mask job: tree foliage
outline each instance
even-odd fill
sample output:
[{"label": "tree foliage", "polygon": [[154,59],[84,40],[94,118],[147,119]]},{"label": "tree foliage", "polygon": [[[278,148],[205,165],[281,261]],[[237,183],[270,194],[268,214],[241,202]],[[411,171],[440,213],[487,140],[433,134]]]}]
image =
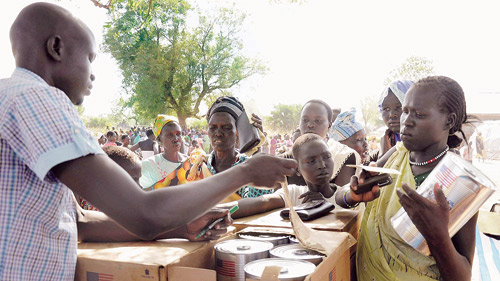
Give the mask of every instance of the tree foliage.
[{"label": "tree foliage", "polygon": [[300,112],[303,105],[297,104],[279,104],[274,106],[270,116],[265,116],[264,119],[265,123],[265,127],[272,131],[284,134],[286,133],[290,134],[298,128],[300,120]]},{"label": "tree foliage", "polygon": [[[201,103],[224,93],[245,79],[257,73],[264,73],[266,69],[259,61],[241,55],[242,46],[239,31],[245,16],[233,10],[221,9],[214,14],[208,13],[193,15],[194,11],[186,0],[144,0],[140,1],[120,1],[115,3],[110,11],[111,21],[105,26],[104,47],[117,60],[124,78],[124,87],[130,96],[126,103],[139,116],[152,119],[159,113],[176,114],[183,128],[187,117],[199,117],[199,108]],[[188,19],[196,24],[187,24]]]},{"label": "tree foliage", "polygon": [[389,85],[392,81],[400,79],[404,79],[414,81],[416,81],[420,79],[434,74],[434,67],[432,61],[429,60],[423,57],[411,56],[397,68],[392,70],[389,75],[385,81],[385,85]]},{"label": "tree foliage", "polygon": [[378,97],[376,96],[370,95],[361,100],[360,105],[361,103],[361,110],[365,129],[368,133],[372,130],[384,125],[383,121],[379,118],[380,114],[378,108]]}]

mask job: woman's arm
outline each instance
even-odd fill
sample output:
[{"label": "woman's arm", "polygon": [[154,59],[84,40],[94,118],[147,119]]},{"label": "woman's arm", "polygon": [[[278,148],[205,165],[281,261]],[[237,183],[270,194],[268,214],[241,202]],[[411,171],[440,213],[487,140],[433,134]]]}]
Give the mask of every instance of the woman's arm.
[{"label": "woman's arm", "polygon": [[448,227],[449,217],[449,205],[444,194],[438,184],[434,187],[434,192],[437,204],[429,200],[420,195],[414,190],[403,184],[403,188],[406,194],[398,190],[398,194],[401,204],[404,208],[415,225],[424,237],[427,242],[432,255],[435,259],[443,280],[470,280],[475,244],[475,230],[477,218],[477,214],[470,219],[457,233],[453,238],[449,237]]},{"label": "woman's arm", "polygon": [[336,177],[335,178],[334,183],[337,185],[342,186],[350,182],[351,177],[355,174],[356,170],[355,168],[346,166],[348,164],[352,165],[356,165],[356,158],[353,152],[346,161]]},{"label": "woman's arm", "polygon": [[245,217],[257,214],[266,212],[272,210],[285,207],[284,200],[278,194],[274,193],[252,198],[244,198],[235,202],[231,202],[226,206],[234,205],[238,204],[239,208],[236,212],[231,215],[232,218],[238,218]]}]

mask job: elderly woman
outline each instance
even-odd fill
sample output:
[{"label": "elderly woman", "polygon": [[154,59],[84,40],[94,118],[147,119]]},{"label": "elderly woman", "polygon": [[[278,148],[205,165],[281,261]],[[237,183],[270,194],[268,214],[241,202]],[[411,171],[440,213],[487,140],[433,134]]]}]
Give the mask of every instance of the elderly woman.
[{"label": "elderly woman", "polygon": [[147,190],[155,189],[187,183],[186,178],[191,166],[190,162],[188,157],[180,152],[182,143],[181,130],[179,123],[175,117],[164,115],[158,115],[152,130],[155,136],[163,147],[163,153],[157,154],[142,161],[142,176],[140,179],[140,183],[143,188]]},{"label": "elderly woman", "polygon": [[397,142],[401,141],[400,134],[400,119],[402,111],[402,105],[404,101],[406,93],[413,83],[412,81],[406,80],[398,80],[391,83],[381,94],[379,102],[379,108],[383,120],[387,128],[383,137],[381,137],[380,150],[378,157],[382,157],[389,149],[395,146]]},{"label": "elderly woman", "polygon": [[[238,132],[237,132],[236,121],[241,114],[246,114],[243,106],[236,98],[223,96],[217,99],[208,111],[207,115],[208,127],[208,136],[210,140],[213,151],[206,157],[200,157],[200,162],[193,164],[193,171],[188,178],[189,181],[195,181],[224,171],[247,160],[248,156],[242,154],[236,149]],[[257,189],[249,186],[245,186],[222,202],[228,202],[250,197],[255,197],[274,192],[271,190],[267,190]],[[254,126],[262,128],[260,118],[253,114]]]}]

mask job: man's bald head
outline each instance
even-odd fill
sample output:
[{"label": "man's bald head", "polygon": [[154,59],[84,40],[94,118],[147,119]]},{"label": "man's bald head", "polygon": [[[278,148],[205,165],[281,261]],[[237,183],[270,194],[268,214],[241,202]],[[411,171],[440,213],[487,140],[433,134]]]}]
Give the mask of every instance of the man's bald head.
[{"label": "man's bald head", "polygon": [[[83,100],[83,96],[89,94],[93,78],[89,62],[95,58],[95,42],[92,32],[82,21],[74,17],[70,12],[63,8],[53,4],[40,2],[29,5],[21,11],[11,27],[10,34],[12,49],[16,62],[16,66],[28,69],[43,78],[48,84],[64,91],[74,104],[80,104]],[[87,58],[88,66],[84,62],[85,57]],[[85,72],[79,75],[77,71]]]}]

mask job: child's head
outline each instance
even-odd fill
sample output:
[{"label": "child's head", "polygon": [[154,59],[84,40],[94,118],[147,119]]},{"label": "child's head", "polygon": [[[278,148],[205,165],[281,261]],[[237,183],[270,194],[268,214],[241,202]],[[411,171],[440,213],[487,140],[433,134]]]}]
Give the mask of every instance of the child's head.
[{"label": "child's head", "polygon": [[139,185],[139,180],[142,175],[142,168],[140,160],[137,155],[128,149],[123,147],[113,146],[108,146],[103,148],[104,152],[115,162],[120,166],[133,178],[135,182]]},{"label": "child's head", "polygon": [[457,82],[450,78],[442,76],[432,76],[420,80],[411,87],[406,97],[403,107],[403,113],[401,117],[402,132],[402,141],[409,150],[414,150],[423,149],[437,143],[442,142],[446,144],[451,148],[455,148],[459,146],[462,139],[454,134],[460,131],[465,140],[465,136],[462,130],[462,124],[466,122],[467,118],[466,109],[466,104],[463,90]]},{"label": "child's head", "polygon": [[121,140],[122,142],[124,147],[127,147],[130,143],[130,137],[127,135],[125,134],[121,136]]},{"label": "child's head", "polygon": [[194,148],[198,148],[198,144],[197,140],[193,140],[192,139],[191,144]]},{"label": "child's head", "polygon": [[368,144],[366,138],[366,133],[363,125],[355,120],[355,115],[356,111],[353,107],[351,110],[343,112],[339,114],[332,126],[333,133],[332,134],[332,138],[337,141],[348,146],[356,151],[361,157],[363,161],[368,157]]},{"label": "child's head", "polygon": [[300,128],[297,128],[292,134],[291,140],[293,141],[291,142],[295,142],[301,134]]},{"label": "child's head", "polygon": [[109,142],[114,142],[116,141],[115,134],[113,131],[108,131],[106,135],[106,139],[107,138]]},{"label": "child's head", "polygon": [[301,136],[296,140],[293,146],[292,151],[294,158],[298,163],[298,170],[310,187],[310,184],[315,185],[328,184],[332,176],[334,164],[332,156],[325,141],[320,135],[309,133]]},{"label": "child's head", "polygon": [[61,90],[66,94],[73,104],[78,105],[83,102],[84,96],[89,95],[95,78],[91,69],[91,64],[96,55],[96,45],[94,37],[89,28],[80,20],[72,16],[70,12],[57,5],[39,2],[29,5],[21,11],[10,29],[10,38],[16,66],[25,68],[44,78],[48,84]]}]

